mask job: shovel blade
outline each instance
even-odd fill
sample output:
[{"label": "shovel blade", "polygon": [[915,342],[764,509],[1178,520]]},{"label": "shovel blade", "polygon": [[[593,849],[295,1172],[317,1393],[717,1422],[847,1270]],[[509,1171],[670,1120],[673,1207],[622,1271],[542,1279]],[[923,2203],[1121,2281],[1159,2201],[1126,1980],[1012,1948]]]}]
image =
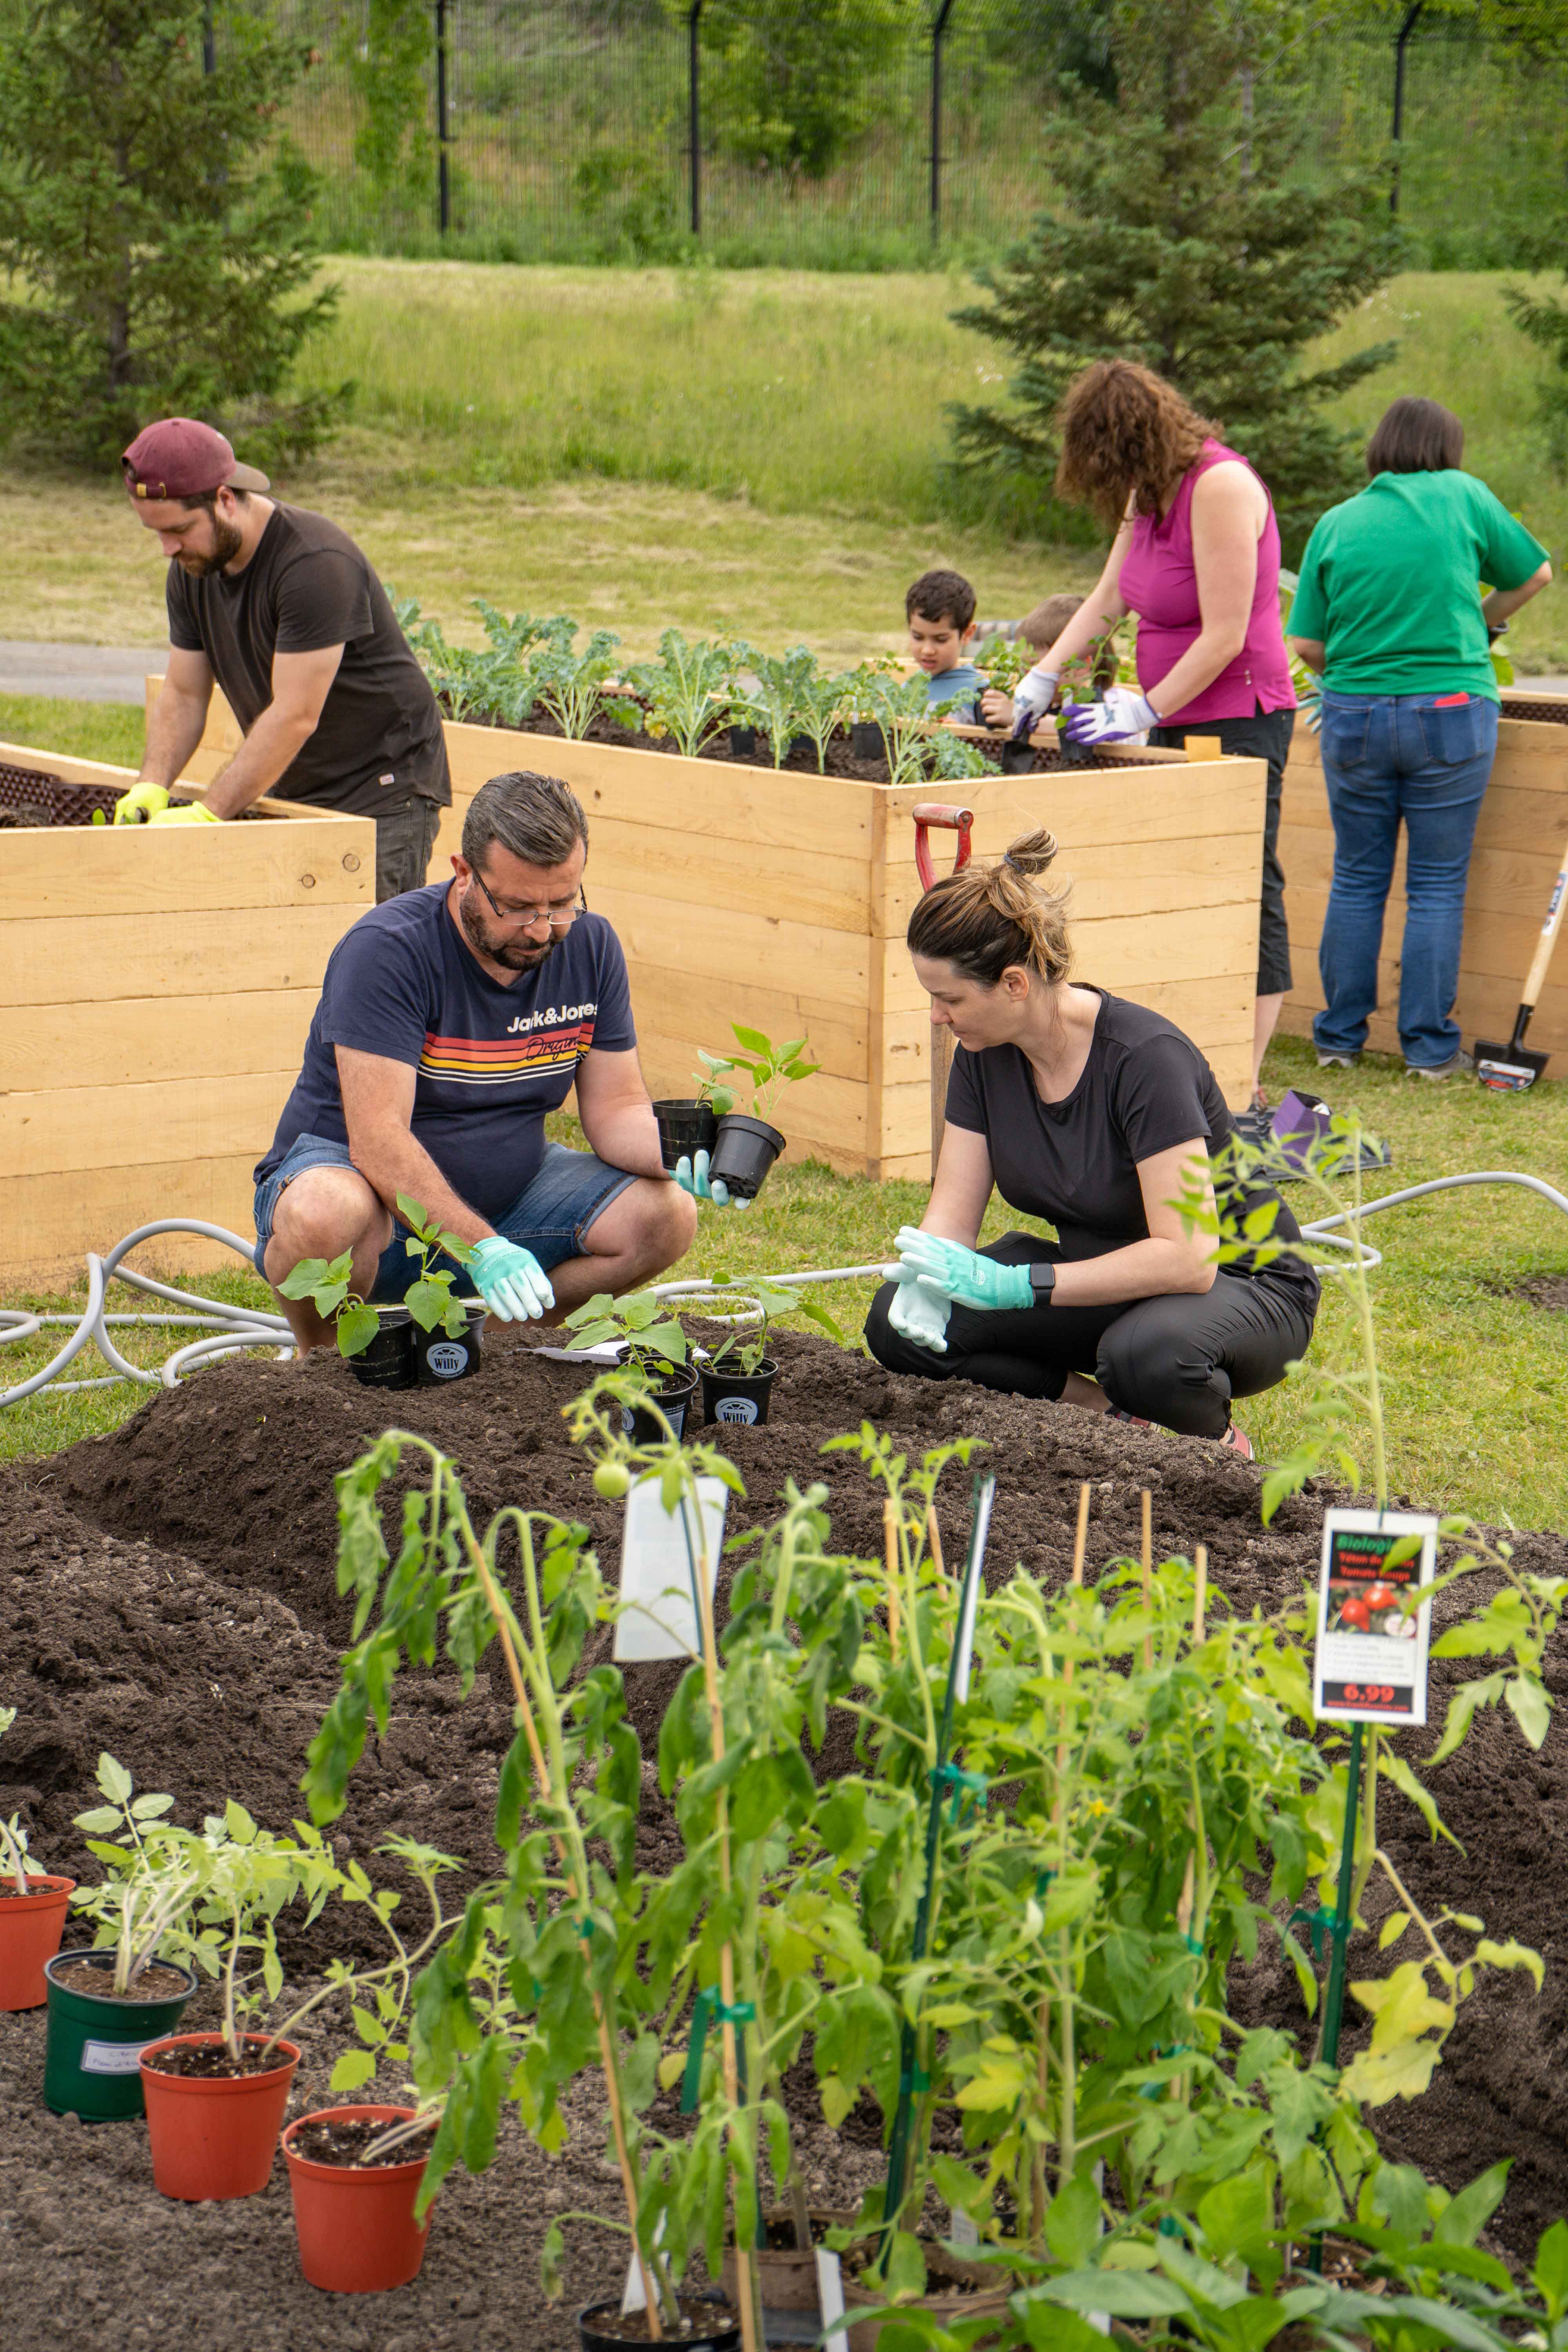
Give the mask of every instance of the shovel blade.
[{"label": "shovel blade", "polygon": [[1492,1091],[1521,1092],[1529,1089],[1545,1071],[1551,1055],[1509,1042],[1476,1040],[1475,1058],[1479,1084]]}]

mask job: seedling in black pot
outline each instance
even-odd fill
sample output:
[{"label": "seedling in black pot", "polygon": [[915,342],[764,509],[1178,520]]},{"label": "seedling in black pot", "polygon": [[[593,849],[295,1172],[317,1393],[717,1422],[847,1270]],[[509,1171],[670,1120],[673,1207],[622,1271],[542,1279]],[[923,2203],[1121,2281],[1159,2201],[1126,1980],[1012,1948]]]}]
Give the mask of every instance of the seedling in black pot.
[{"label": "seedling in black pot", "polygon": [[844,1334],[827,1310],[816,1299],[801,1297],[793,1287],[754,1281],[744,1286],[744,1296],[760,1310],[756,1323],[740,1323],[710,1354],[700,1373],[705,1423],[756,1424],[768,1422],[772,1388],[780,1366],[767,1353],[771,1322],[799,1315],[816,1323],[837,1344],[844,1345]]},{"label": "seedling in black pot", "polygon": [[710,1160],[710,1181],[722,1181],[732,1196],[753,1199],[788,1139],[771,1121],[770,1115],[784,1087],[814,1074],[822,1066],[803,1058],[810,1047],[805,1038],[776,1046],[760,1031],[731,1024],[733,1034],[742,1050],[726,1066],[745,1072],[752,1081],[752,1097],[750,1115],[731,1111],[719,1119],[718,1138]]},{"label": "seedling in black pot", "polygon": [[653,1107],[660,1139],[662,1165],[673,1174],[682,1156],[692,1161],[698,1150],[711,1153],[717,1139],[719,1119],[733,1108],[735,1091],[720,1081],[736,1067],[732,1060],[699,1051],[702,1072],[693,1075],[698,1092],[692,1097],[655,1100]]},{"label": "seedling in black pot", "polygon": [[471,1261],[472,1249],[454,1234],[437,1226],[412,1197],[399,1193],[396,1210],[411,1232],[405,1251],[419,1261],[419,1273],[402,1300],[381,1306],[371,1305],[351,1291],[352,1252],[331,1260],[300,1260],[279,1287],[284,1297],[310,1300],[324,1321],[335,1318],[337,1348],[363,1384],[400,1389],[466,1377],[479,1367],[484,1309],[480,1302],[454,1293],[455,1271],[433,1266],[432,1259],[443,1254],[463,1265]]},{"label": "seedling in black pot", "polygon": [[686,1416],[698,1377],[688,1362],[689,1350],[685,1331],[665,1303],[647,1291],[616,1299],[607,1293],[596,1294],[565,1318],[569,1351],[584,1351],[611,1343],[621,1350],[624,1368],[641,1386],[648,1400],[647,1407],[633,1403],[624,1407],[624,1427],[635,1444],[655,1444],[684,1433]]}]

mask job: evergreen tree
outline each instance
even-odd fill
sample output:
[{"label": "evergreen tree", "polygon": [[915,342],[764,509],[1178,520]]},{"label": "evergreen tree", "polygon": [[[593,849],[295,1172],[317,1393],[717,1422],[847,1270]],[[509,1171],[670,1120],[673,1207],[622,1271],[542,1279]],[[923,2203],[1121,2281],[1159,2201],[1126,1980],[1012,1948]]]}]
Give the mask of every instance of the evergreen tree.
[{"label": "evergreen tree", "polygon": [[10,0],[0,16],[0,250],[13,299],[0,303],[0,415],[4,432],[94,467],[114,459],[143,423],[163,413],[191,414],[243,431],[248,454],[277,456],[310,446],[328,426],[347,392],[288,401],[283,393],[300,346],[333,311],[336,289],[307,292],[316,266],[309,237],[310,174],[286,144],[272,161],[261,156],[279,107],[307,59],[244,2],[218,11],[216,71],[204,72],[202,0]]},{"label": "evergreen tree", "polygon": [[1321,509],[1363,484],[1359,436],[1334,426],[1324,406],[1394,355],[1387,342],[1325,369],[1303,368],[1302,352],[1399,268],[1403,247],[1380,194],[1363,176],[1328,185],[1291,182],[1299,142],[1289,67],[1293,26],[1258,0],[1243,8],[1222,0],[1112,0],[1107,30],[1118,95],[1113,102],[1071,90],[1051,163],[1062,198],[1036,220],[1029,241],[977,278],[994,299],[956,316],[1017,355],[1012,409],[961,407],[952,411],[961,460],[1049,488],[1058,454],[1054,415],[1068,384],[1091,359],[1116,355],[1146,363],[1167,378],[1253,462],[1270,488],[1289,547],[1298,549]]}]

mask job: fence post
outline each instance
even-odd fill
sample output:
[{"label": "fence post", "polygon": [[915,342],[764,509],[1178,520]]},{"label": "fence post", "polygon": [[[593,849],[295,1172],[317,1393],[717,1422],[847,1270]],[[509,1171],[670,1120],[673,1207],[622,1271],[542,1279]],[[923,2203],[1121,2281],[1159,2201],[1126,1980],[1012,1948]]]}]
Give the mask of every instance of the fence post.
[{"label": "fence post", "polygon": [[693,238],[700,236],[701,225],[700,136],[700,22],[704,0],[690,0],[688,15],[689,226]]},{"label": "fence post", "polygon": [[215,24],[212,5],[208,0],[203,10],[202,58],[204,75],[210,76],[216,73],[216,65]]},{"label": "fence post", "polygon": [[447,75],[447,0],[436,0],[437,109],[438,150],[438,222],[440,233],[445,236],[450,226],[449,122]]},{"label": "fence post", "polygon": [[1394,146],[1390,191],[1390,212],[1397,217],[1399,208],[1400,177],[1399,143],[1402,138],[1407,43],[1423,11],[1424,0],[1411,0],[1396,38],[1391,136]]},{"label": "fence post", "polygon": [[930,197],[931,229],[933,241],[940,236],[941,197],[942,68],[942,46],[954,0],[941,0],[932,22],[931,45]]}]

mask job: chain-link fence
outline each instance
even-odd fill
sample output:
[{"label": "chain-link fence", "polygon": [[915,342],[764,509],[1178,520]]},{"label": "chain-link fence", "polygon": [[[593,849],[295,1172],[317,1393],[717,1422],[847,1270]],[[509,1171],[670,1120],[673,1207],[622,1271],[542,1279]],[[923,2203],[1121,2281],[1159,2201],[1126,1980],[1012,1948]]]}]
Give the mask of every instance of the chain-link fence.
[{"label": "chain-link fence", "polygon": [[[1005,244],[1049,193],[1054,90],[1062,69],[1110,87],[1096,11],[1083,0],[276,0],[276,11],[312,58],[290,107],[287,132],[322,180],[323,234],[333,247],[536,260],[673,259],[699,246],[719,260],[866,268]],[[1339,17],[1311,46],[1303,85],[1305,168],[1348,163],[1380,167],[1420,256],[1441,267],[1509,262],[1517,229],[1568,174],[1568,45],[1531,31],[1531,0],[1521,0],[1508,33],[1418,5]]]}]

